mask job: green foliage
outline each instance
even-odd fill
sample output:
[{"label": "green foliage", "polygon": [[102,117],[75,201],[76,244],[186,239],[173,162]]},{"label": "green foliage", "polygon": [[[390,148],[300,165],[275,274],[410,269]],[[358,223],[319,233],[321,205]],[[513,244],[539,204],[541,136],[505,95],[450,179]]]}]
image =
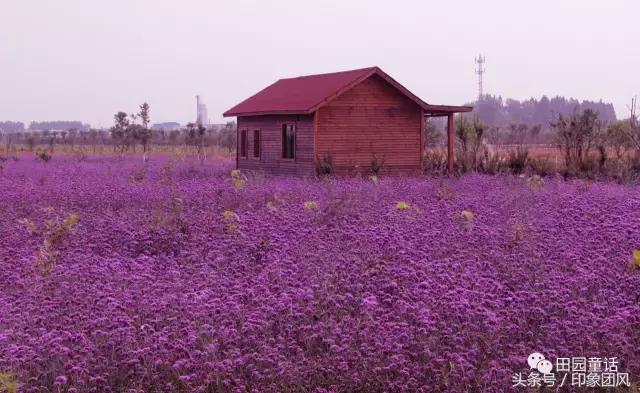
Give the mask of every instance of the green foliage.
[{"label": "green foliage", "polygon": [[121,151],[123,151],[126,145],[127,135],[127,129],[129,128],[130,122],[128,116],[125,112],[119,111],[114,116],[114,126],[110,130],[112,140],[117,144],[120,145]]},{"label": "green foliage", "polygon": [[145,129],[147,129],[150,122],[150,118],[149,114],[150,110],[150,107],[148,103],[145,102],[139,107],[140,111],[138,114],[139,118],[141,119],[142,125]]},{"label": "green foliage", "polygon": [[[146,152],[149,143],[153,135],[152,131],[148,128],[150,121],[150,107],[146,102],[139,106],[140,113],[127,115],[127,113],[121,111],[114,114],[114,125],[110,130],[112,140],[120,147],[120,151],[123,152],[131,147],[135,150],[136,143],[140,143],[143,147],[143,151]],[[140,119],[142,124],[135,124],[136,119]]]}]

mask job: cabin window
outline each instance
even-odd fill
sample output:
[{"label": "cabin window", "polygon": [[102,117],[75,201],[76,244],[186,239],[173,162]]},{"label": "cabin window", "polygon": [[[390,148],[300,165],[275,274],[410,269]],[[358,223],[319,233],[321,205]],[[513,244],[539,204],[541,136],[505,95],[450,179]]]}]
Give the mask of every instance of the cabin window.
[{"label": "cabin window", "polygon": [[248,145],[247,130],[242,130],[240,134],[240,156],[243,157],[247,157],[247,150]]},{"label": "cabin window", "polygon": [[283,158],[291,159],[295,158],[295,125],[291,124],[282,124],[282,144]]},{"label": "cabin window", "polygon": [[259,158],[260,156],[261,151],[260,146],[261,141],[260,138],[260,130],[254,130],[253,135],[253,155],[255,158]]}]

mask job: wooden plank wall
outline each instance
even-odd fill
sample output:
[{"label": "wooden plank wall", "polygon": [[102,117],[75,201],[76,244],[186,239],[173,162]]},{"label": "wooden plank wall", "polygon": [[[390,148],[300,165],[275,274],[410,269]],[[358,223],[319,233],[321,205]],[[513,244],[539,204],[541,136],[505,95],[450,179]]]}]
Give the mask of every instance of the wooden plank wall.
[{"label": "wooden plank wall", "polygon": [[350,172],[357,166],[360,172],[367,173],[374,155],[385,160],[384,173],[411,173],[419,170],[421,165],[421,138],[423,122],[421,108],[381,78],[374,75],[348,91],[317,111],[316,154],[320,158],[329,153],[332,157],[338,173]]},{"label": "wooden plank wall", "polygon": [[[243,130],[248,130],[248,154],[246,158],[238,157],[238,168],[242,170],[249,170],[262,171],[266,173],[280,175],[295,175],[302,176],[313,175],[315,171],[313,148],[314,144],[314,115],[266,115],[262,116],[256,116],[238,117],[238,133]],[[296,153],[294,159],[282,159],[282,123],[292,123],[296,125]],[[254,130],[261,130],[261,157],[257,158],[253,157]]]}]

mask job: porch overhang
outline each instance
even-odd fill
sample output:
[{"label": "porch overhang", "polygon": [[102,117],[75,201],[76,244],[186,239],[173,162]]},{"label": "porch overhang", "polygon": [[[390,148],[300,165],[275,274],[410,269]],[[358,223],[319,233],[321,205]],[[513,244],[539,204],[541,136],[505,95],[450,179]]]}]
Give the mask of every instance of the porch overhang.
[{"label": "porch overhang", "polygon": [[471,112],[474,108],[470,106],[464,106],[442,105],[435,105],[427,104],[425,108],[423,108],[425,118],[426,117],[440,117],[445,116],[452,115],[456,113],[462,113]]},{"label": "porch overhang", "polygon": [[459,113],[471,112],[474,108],[470,106],[433,105],[427,104],[423,109],[423,114],[425,118],[438,117],[447,117],[447,172],[449,176],[454,176],[455,150],[455,125],[454,114]]}]

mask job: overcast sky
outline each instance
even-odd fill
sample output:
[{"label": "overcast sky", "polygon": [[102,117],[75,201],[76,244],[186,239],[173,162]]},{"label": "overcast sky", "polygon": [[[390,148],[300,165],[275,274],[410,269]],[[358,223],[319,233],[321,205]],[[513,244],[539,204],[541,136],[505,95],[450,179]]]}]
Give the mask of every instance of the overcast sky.
[{"label": "overcast sky", "polygon": [[115,111],[133,112],[145,100],[151,105],[152,122],[177,121],[182,123],[195,120],[195,94],[202,95],[214,123],[223,121],[222,112],[279,78],[365,67],[377,65],[427,102],[437,104],[462,104],[474,99],[478,91],[473,59],[479,52],[486,56],[485,92],[517,99],[555,95],[613,102],[618,116],[626,116],[626,107],[633,95],[640,94],[640,0],[537,0],[533,1],[467,0],[448,1],[294,0],[179,0],[0,0],[0,120],[82,120],[96,126],[110,126]]}]

